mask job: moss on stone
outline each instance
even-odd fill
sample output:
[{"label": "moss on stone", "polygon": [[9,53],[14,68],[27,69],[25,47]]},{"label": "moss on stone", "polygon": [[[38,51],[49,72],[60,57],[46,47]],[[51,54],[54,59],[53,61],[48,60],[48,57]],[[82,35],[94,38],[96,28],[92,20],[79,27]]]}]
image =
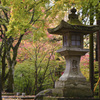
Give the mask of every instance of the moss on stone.
[{"label": "moss on stone", "polygon": [[82,25],[82,23],[77,19],[71,19],[66,22],[72,25]]}]

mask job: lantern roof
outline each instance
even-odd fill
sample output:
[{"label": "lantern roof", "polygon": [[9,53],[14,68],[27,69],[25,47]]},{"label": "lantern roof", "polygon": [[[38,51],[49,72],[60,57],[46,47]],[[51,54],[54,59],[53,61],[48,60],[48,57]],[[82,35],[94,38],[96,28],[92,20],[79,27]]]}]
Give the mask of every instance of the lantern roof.
[{"label": "lantern roof", "polygon": [[78,20],[78,16],[79,15],[75,14],[76,10],[74,7],[72,10],[71,8],[71,12],[73,13],[69,14],[69,20],[67,22],[63,20],[62,20],[58,26],[54,28],[49,28],[48,31],[50,34],[56,34],[61,35],[65,34],[69,32],[72,32],[82,34],[88,34],[93,33],[99,30],[100,27],[96,25],[84,25]]}]

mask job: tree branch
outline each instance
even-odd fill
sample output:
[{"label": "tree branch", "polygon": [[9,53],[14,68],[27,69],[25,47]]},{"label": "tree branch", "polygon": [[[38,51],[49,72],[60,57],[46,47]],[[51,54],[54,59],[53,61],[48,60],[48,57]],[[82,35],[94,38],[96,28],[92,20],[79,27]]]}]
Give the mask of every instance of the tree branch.
[{"label": "tree branch", "polygon": [[32,17],[30,23],[30,25],[33,21],[35,9],[34,7],[33,9]]},{"label": "tree branch", "polygon": [[18,49],[19,46],[24,35],[23,33],[21,36],[20,34],[20,37],[17,43],[14,48],[14,49]]},{"label": "tree branch", "polygon": [[7,14],[4,9],[3,12],[7,20],[7,23],[9,23],[9,19]]}]

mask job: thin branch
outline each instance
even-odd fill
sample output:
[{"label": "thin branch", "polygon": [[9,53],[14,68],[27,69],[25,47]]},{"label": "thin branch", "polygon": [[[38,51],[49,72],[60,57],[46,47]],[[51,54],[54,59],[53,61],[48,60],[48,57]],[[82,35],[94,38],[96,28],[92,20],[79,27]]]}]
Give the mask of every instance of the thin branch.
[{"label": "thin branch", "polygon": [[3,38],[2,34],[3,36],[4,34],[3,30],[0,24],[1,31],[0,29],[1,35],[0,36],[2,40]]},{"label": "thin branch", "polygon": [[47,65],[45,71],[43,75],[43,80],[41,81],[44,81],[45,77],[45,75],[49,66],[50,61],[51,57],[52,56],[54,51],[53,50],[49,58],[48,59]]},{"label": "thin branch", "polygon": [[40,66],[44,59],[47,54],[49,50],[44,54],[44,55],[40,62],[38,66],[38,69],[40,67],[40,68],[38,72],[38,75],[40,73],[42,66],[41,68]]},{"label": "thin branch", "polygon": [[33,21],[35,9],[34,7],[33,9],[32,17],[30,23],[30,25]]},{"label": "thin branch", "polygon": [[7,30],[7,29],[6,25],[3,24],[3,26],[5,29],[6,32]]},{"label": "thin branch", "polygon": [[39,16],[38,16],[36,20],[33,20],[35,21],[31,24],[34,25],[37,20],[38,22],[38,18],[39,19],[41,15]]},{"label": "thin branch", "polygon": [[40,62],[38,66],[39,69],[40,65],[44,59],[47,54],[49,50],[47,51],[46,52],[43,56],[43,57]]},{"label": "thin branch", "polygon": [[9,19],[7,13],[6,14],[5,10],[3,10],[5,16],[7,20],[7,23],[9,23]]},{"label": "thin branch", "polygon": [[52,75],[51,69],[48,70],[50,70],[50,74],[53,81],[54,83],[55,81]]},{"label": "thin branch", "polygon": [[24,35],[23,33],[21,36],[20,34],[20,37],[17,43],[14,48],[14,49],[18,49],[19,46]]},{"label": "thin branch", "polygon": [[2,57],[2,50],[4,46],[4,45],[3,41],[0,48],[0,57]]},{"label": "thin branch", "polygon": [[46,10],[45,13],[46,14],[51,8],[52,10],[52,6]]},{"label": "thin branch", "polygon": [[[50,68],[50,73],[45,76],[45,78],[52,74],[54,71],[53,69],[52,72]],[[53,77],[53,76],[52,75],[52,77]]]}]

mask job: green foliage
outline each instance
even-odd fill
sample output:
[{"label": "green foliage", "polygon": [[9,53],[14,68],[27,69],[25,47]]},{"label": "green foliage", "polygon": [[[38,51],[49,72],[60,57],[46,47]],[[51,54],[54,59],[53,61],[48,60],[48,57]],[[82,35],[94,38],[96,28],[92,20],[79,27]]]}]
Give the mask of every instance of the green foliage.
[{"label": "green foliage", "polygon": [[[7,34],[10,35],[14,36],[16,34],[24,34],[25,30],[28,29],[32,29],[32,25],[37,21],[44,23],[43,18],[43,17],[48,20],[47,18],[49,18],[49,21],[52,19],[50,18],[51,16],[53,20],[56,16],[56,15],[60,13],[60,16],[64,15],[63,13],[67,8],[71,8],[71,6],[74,6],[78,8],[79,9],[83,8],[82,9],[82,15],[84,18],[89,16],[90,12],[91,13],[90,9],[94,11],[99,10],[100,8],[99,4],[100,6],[99,0],[71,0],[65,1],[67,0],[1,0],[1,4],[6,7],[7,7],[7,5],[10,10],[10,16],[11,16],[9,20],[9,22]],[[93,8],[90,8],[90,4],[92,4]],[[93,15],[97,13],[95,13],[91,15],[95,16]]]},{"label": "green foliage", "polygon": [[[89,55],[88,54],[86,55],[81,57],[81,64],[80,62],[81,71],[88,81],[89,81]],[[96,85],[99,78],[99,74],[97,73],[99,73],[98,68],[98,62],[96,61],[94,61],[94,76],[95,80],[93,81],[95,81],[94,88],[96,86],[96,90],[95,88],[94,95],[96,97],[98,97],[99,89],[99,83],[97,86]]]},{"label": "green foliage", "polygon": [[86,77],[87,80],[89,80],[89,55],[87,53],[86,55],[81,57],[80,67],[81,69],[82,74]]},{"label": "green foliage", "polygon": [[84,20],[85,19],[84,21],[87,23],[90,19],[89,18],[90,16],[94,18],[94,19],[95,22],[95,18],[93,17],[96,17],[97,20],[99,16],[100,2],[99,4],[100,1],[98,0],[90,0],[86,1],[88,0],[82,0],[84,1],[81,0],[82,16]]},{"label": "green foliage", "polygon": [[40,40],[43,39],[46,35],[44,30],[43,27],[38,28],[40,29],[34,30],[33,39],[34,42],[38,41],[42,41]]},{"label": "green foliage", "polygon": [[[15,92],[26,92],[26,94],[34,94],[40,91],[48,88],[52,88],[54,85],[55,80],[59,77],[59,75],[61,75],[61,70],[62,72],[63,65],[64,63],[61,61],[58,62],[56,59],[58,57],[55,53],[55,47],[57,47],[57,45],[55,43],[49,44],[48,41],[43,42],[42,40],[41,43],[38,41],[37,40],[34,44],[29,46],[29,43],[28,46],[27,46],[26,41],[25,44],[27,47],[23,49],[23,51],[21,48],[22,53],[24,53],[25,53],[25,55],[23,54],[23,56],[20,60],[22,59],[23,62],[16,65],[15,72],[14,81],[15,79]],[[60,73],[60,74],[58,75],[55,74],[55,73],[58,69]],[[28,58],[22,58],[26,56]],[[58,66],[61,65],[62,65],[62,66]],[[20,54],[21,56],[21,53]]]},{"label": "green foliage", "polygon": [[[87,9],[90,9],[89,4],[92,3],[93,7],[94,5],[96,10],[98,6],[99,7],[100,6],[96,4],[98,4],[98,0],[92,1],[94,0],[87,0],[89,1],[83,0],[84,1],[80,0],[67,0],[69,1],[63,0],[1,0],[1,3],[2,7],[8,7],[10,10],[10,16],[8,28],[7,32],[8,36],[11,35],[9,36],[14,36],[20,34],[24,34],[27,29],[34,30],[33,27],[33,26],[37,21],[39,27],[41,23],[41,27],[43,28],[45,21],[49,19],[50,22],[51,20],[55,19],[56,15],[60,15],[60,20],[62,15],[63,17],[64,15],[64,11],[74,5],[79,9],[83,8],[82,9],[82,13],[83,11],[82,15],[85,17],[90,14],[90,10]],[[40,30],[40,27],[39,28]]]},{"label": "green foliage", "polygon": [[8,30],[7,32],[8,36],[11,35],[9,36],[14,36],[20,34],[24,34],[26,29],[28,29],[32,28],[32,25],[39,19],[40,21],[45,14],[42,10],[43,7],[45,9],[46,2],[47,3],[51,2],[49,0],[43,1],[45,0],[37,0],[39,1],[31,0],[2,0],[2,5],[4,6],[8,6],[10,9],[10,16],[11,16],[9,20]]},{"label": "green foliage", "polygon": [[28,94],[31,94],[33,90],[34,84],[34,75],[33,77],[34,70],[34,66],[28,61],[23,62],[22,64],[18,64],[15,69],[14,82],[14,88],[15,86],[14,91],[17,92],[24,92]]},{"label": "green foliage", "polygon": [[[53,70],[50,66],[50,68],[46,73],[46,75],[45,79],[41,88],[39,88],[41,83],[43,79],[43,75],[45,70],[45,66],[44,68],[46,62],[45,61],[43,65],[42,63],[40,67],[42,67],[40,72],[38,74],[38,83],[37,81],[38,88],[35,87],[35,79],[36,81],[35,76],[35,72],[36,70],[34,64],[35,66],[34,61],[31,61],[33,62],[26,60],[28,61],[25,61],[22,63],[17,64],[16,68],[15,68],[14,83],[14,88],[15,86],[14,91],[17,92],[25,92],[27,94],[34,94],[36,90],[37,91],[38,89],[38,92],[47,88],[52,88],[54,84],[51,78],[50,72],[49,70],[52,70],[50,71],[54,70],[54,68]],[[52,64],[53,66],[53,61]],[[54,71],[53,72],[54,74]],[[54,78],[54,75],[53,76]]]}]

